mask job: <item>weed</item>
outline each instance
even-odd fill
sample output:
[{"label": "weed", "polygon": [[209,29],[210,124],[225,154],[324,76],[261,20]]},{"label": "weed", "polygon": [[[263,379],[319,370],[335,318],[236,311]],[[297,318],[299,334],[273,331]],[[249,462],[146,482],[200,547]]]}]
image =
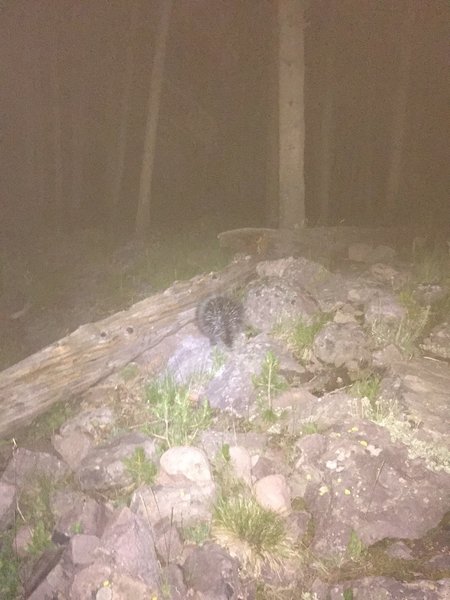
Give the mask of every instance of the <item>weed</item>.
[{"label": "weed", "polygon": [[192,542],[198,545],[200,545],[210,538],[211,524],[208,522],[202,522],[195,525],[190,526],[183,529],[183,538],[185,541]]},{"label": "weed", "polygon": [[55,482],[46,476],[40,476],[34,481],[29,486],[22,494],[19,501],[19,513],[32,532],[32,538],[28,546],[28,551],[34,556],[38,556],[48,547],[52,544],[51,537],[54,525],[54,520],[51,509],[51,496],[55,489]]},{"label": "weed", "polygon": [[347,545],[346,553],[349,558],[354,561],[358,561],[362,558],[365,553],[365,547],[363,543],[357,534],[354,530],[352,530],[349,541]]},{"label": "weed", "polygon": [[28,552],[35,557],[39,557],[44,551],[47,548],[52,545],[51,536],[51,532],[47,528],[47,526],[44,521],[38,521],[32,530],[32,537],[27,547]]},{"label": "weed", "polygon": [[73,413],[73,409],[68,404],[62,403],[57,403],[46,412],[34,420],[33,425],[30,429],[33,438],[37,440],[50,438],[56,431],[58,431],[62,424],[66,422]]},{"label": "weed", "polygon": [[262,414],[263,419],[267,422],[272,422],[276,420],[277,416],[273,409],[273,398],[288,387],[286,380],[279,373],[279,361],[273,352],[269,351],[265,357],[260,374],[253,377],[253,384],[257,392],[257,402]]},{"label": "weed", "polygon": [[381,320],[376,320],[372,323],[370,333],[376,344],[379,346],[394,344],[410,357],[416,352],[416,343],[422,337],[430,319],[430,306],[421,306],[415,299],[411,291],[406,288],[399,293],[399,301],[406,309],[406,315],[396,324]]},{"label": "weed", "polygon": [[231,460],[230,449],[229,444],[223,444],[219,451],[217,453],[214,463],[214,478],[219,488],[226,491],[227,494],[237,496],[248,493],[247,485],[241,479],[237,479]]},{"label": "weed", "polygon": [[120,372],[120,376],[122,377],[123,381],[128,382],[136,378],[139,374],[139,368],[137,364],[135,363],[129,363],[129,364],[122,368]]},{"label": "weed", "polygon": [[0,597],[4,600],[14,600],[17,598],[20,585],[19,572],[19,563],[13,547],[12,534],[3,532],[0,535]]},{"label": "weed", "polygon": [[310,322],[307,322],[301,318],[293,322],[283,322],[278,324],[274,330],[274,335],[285,341],[291,349],[296,358],[303,362],[309,361],[311,357],[311,351],[314,340],[316,336],[330,319],[330,315],[326,313],[322,313]]},{"label": "weed", "polygon": [[245,568],[255,576],[259,576],[263,567],[266,566],[276,572],[281,572],[284,560],[298,557],[293,544],[286,535],[283,523],[279,515],[269,510],[262,508],[253,498],[242,495],[229,495],[219,499],[214,509],[213,518],[212,533],[219,543],[225,546],[231,554],[237,557]]},{"label": "weed", "polygon": [[367,398],[373,407],[376,399],[380,392],[380,378],[376,375],[372,374],[361,379],[357,380],[350,386],[349,393],[353,396],[359,398]]},{"label": "weed", "polygon": [[190,386],[185,384],[179,384],[169,375],[152,382],[145,387],[145,398],[151,413],[152,421],[145,426],[145,432],[159,439],[165,448],[181,445],[190,445],[194,443],[199,431],[207,428],[211,421],[211,409],[206,401],[200,406],[195,406],[191,396]]},{"label": "weed", "polygon": [[157,468],[153,462],[149,461],[146,457],[144,449],[141,447],[137,447],[131,457],[123,459],[125,465],[128,473],[132,476],[135,485],[138,487],[142,484],[152,485],[157,473]]},{"label": "weed", "polygon": [[301,432],[301,436],[311,435],[319,432],[321,430],[316,422],[307,422],[302,425]]},{"label": "weed", "polygon": [[213,375],[220,371],[220,370],[225,364],[227,359],[225,353],[216,345],[211,352],[212,362],[212,371],[211,375]]},{"label": "weed", "polygon": [[71,525],[70,530],[72,534],[82,534],[83,532],[83,527],[82,523],[78,522],[76,522]]}]

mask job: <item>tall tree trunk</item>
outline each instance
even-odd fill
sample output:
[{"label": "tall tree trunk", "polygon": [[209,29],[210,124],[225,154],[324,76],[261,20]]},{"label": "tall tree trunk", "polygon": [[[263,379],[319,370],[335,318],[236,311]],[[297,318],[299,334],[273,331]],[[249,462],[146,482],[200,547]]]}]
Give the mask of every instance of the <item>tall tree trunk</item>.
[{"label": "tall tree trunk", "polygon": [[53,32],[51,60],[51,70],[50,77],[52,92],[52,99],[53,151],[53,167],[54,171],[53,182],[53,187],[52,210],[56,226],[61,227],[63,219],[64,210],[63,197],[63,171],[62,148],[62,120],[61,116],[62,108],[62,99],[59,63],[60,51],[60,34],[62,22],[61,8],[57,3],[53,7]]},{"label": "tall tree trunk", "polygon": [[329,8],[326,16],[327,22],[327,43],[324,49],[326,54],[325,61],[324,84],[325,89],[323,96],[322,108],[320,118],[320,149],[319,154],[320,158],[320,162],[317,166],[317,171],[319,175],[318,186],[318,201],[319,209],[318,220],[319,224],[324,225],[329,223],[331,218],[330,201],[330,191],[331,187],[335,129],[334,124],[336,79],[335,74],[336,32],[336,16],[335,5],[332,3]]},{"label": "tall tree trunk", "polygon": [[269,106],[267,124],[266,182],[266,222],[269,227],[277,228],[279,224],[279,138],[279,95],[278,91],[279,87],[278,74],[278,45],[279,47],[277,20],[276,21],[277,8],[274,2],[270,8],[270,22],[272,25],[270,29],[270,63],[268,73],[269,80],[268,85],[269,95],[268,102]]},{"label": "tall tree trunk", "polygon": [[163,83],[164,69],[167,41],[173,0],[162,0],[162,11],[157,33],[150,85],[146,127],[138,202],[135,226],[135,233],[138,238],[144,238],[150,221],[150,214],[152,179],[155,156],[156,135],[159,116],[160,102]]},{"label": "tall tree trunk", "polygon": [[395,207],[400,205],[400,195],[402,179],[402,162],[404,150],[407,109],[408,91],[410,78],[413,30],[415,19],[415,2],[407,1],[406,10],[399,38],[400,53],[397,86],[393,104],[393,113],[391,154],[386,193],[386,208],[385,212],[387,220],[392,220],[396,211]]},{"label": "tall tree trunk", "polygon": [[359,214],[359,218],[366,222],[372,223],[374,218],[376,218],[377,208],[375,191],[374,166],[375,146],[377,137],[375,128],[380,125],[376,122],[374,107],[376,91],[376,62],[374,58],[374,50],[377,46],[373,35],[373,31],[376,15],[376,8],[371,0],[366,0],[361,6],[361,26],[367,37],[363,46],[364,56],[364,65],[361,75],[361,105],[358,144],[360,144],[358,177],[356,183],[356,193],[352,196],[352,200],[355,214]]},{"label": "tall tree trunk", "polygon": [[111,192],[110,221],[109,225],[110,234],[113,235],[117,226],[117,222],[120,202],[123,177],[125,166],[128,127],[131,108],[131,98],[134,70],[134,47],[133,42],[136,36],[139,16],[139,0],[133,0],[130,6],[130,19],[126,44],[125,68],[120,105],[120,111],[118,117],[120,121],[117,135],[116,152],[112,152],[111,160],[113,167],[111,175]]},{"label": "tall tree trunk", "polygon": [[71,12],[70,33],[72,40],[72,47],[70,55],[70,63],[72,67],[70,86],[71,95],[70,102],[71,157],[71,184],[70,203],[68,210],[69,222],[64,224],[69,227],[79,222],[84,191],[83,156],[83,145],[85,133],[84,121],[85,117],[85,107],[87,87],[86,80],[89,66],[86,61],[88,53],[84,51],[84,46],[87,42],[83,16],[78,5],[74,4]]},{"label": "tall tree trunk", "polygon": [[292,228],[303,227],[305,220],[304,146],[305,142],[304,99],[304,8],[302,0],[279,0],[278,9],[279,49],[279,182],[280,204],[280,227]]}]

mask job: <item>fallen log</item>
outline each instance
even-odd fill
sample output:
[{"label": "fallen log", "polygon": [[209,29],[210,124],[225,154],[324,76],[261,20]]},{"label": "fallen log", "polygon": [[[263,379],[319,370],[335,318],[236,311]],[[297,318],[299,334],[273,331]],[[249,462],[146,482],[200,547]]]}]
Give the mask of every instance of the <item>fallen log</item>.
[{"label": "fallen log", "polygon": [[186,282],[178,282],[165,291],[154,295],[100,321],[83,325],[69,335],[50,345],[0,373],[0,437],[11,435],[20,427],[26,425],[57,402],[83,393],[97,383],[123,367],[149,349],[193,320],[196,304],[210,293],[222,293],[244,284],[255,276],[255,261],[245,260],[230,265],[219,274],[196,277]]}]

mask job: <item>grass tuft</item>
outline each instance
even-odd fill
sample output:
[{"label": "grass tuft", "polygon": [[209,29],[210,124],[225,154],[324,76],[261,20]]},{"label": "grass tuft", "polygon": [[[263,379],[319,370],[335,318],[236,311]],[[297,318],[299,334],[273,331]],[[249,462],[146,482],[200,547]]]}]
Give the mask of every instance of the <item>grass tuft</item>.
[{"label": "grass tuft", "polygon": [[298,557],[292,541],[287,538],[282,518],[272,511],[262,508],[253,498],[242,496],[221,497],[216,504],[213,515],[212,534],[219,543],[227,548],[231,555],[236,557],[244,568],[256,577],[260,575],[263,567],[267,567],[278,573],[282,570],[284,560]]}]

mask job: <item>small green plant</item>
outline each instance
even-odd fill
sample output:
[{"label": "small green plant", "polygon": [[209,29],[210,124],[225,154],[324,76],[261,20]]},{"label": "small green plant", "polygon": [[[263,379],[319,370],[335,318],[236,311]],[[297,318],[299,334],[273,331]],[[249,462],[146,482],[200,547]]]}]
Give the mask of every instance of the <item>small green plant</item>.
[{"label": "small green plant", "polygon": [[11,534],[4,532],[0,534],[0,598],[7,600],[16,600],[20,586],[19,571],[19,564],[18,559],[14,551]]},{"label": "small green plant", "polygon": [[202,522],[197,524],[183,529],[183,537],[185,541],[192,542],[198,545],[200,545],[210,538],[211,524],[208,522]]},{"label": "small green plant", "polygon": [[32,532],[32,538],[27,548],[32,556],[39,556],[48,547],[52,545],[51,537],[54,525],[54,520],[51,508],[51,496],[55,489],[56,484],[52,479],[47,476],[39,476],[29,484],[22,494],[19,500],[19,513]]},{"label": "small green plant", "polygon": [[212,349],[211,355],[212,359],[212,374],[217,373],[226,363],[227,358],[224,352],[217,346]]},{"label": "small green plant", "polygon": [[82,523],[78,522],[76,522],[71,525],[70,530],[72,534],[82,534],[83,532],[83,527]]},{"label": "small green plant", "polygon": [[206,401],[197,407],[191,395],[190,385],[179,384],[169,375],[150,383],[145,390],[145,399],[151,414],[151,420],[144,428],[145,432],[161,440],[163,447],[171,447],[181,445],[190,445],[194,443],[199,432],[207,428],[211,421],[211,409]]},{"label": "small green plant", "polygon": [[51,437],[68,419],[73,413],[73,409],[68,405],[64,403],[57,403],[50,408],[47,412],[36,418],[34,422],[33,421],[32,434],[33,438],[38,440]]},{"label": "small green plant", "polygon": [[306,362],[311,358],[311,349],[316,336],[330,319],[330,315],[326,313],[322,313],[315,318],[310,323],[301,318],[293,322],[284,322],[280,323],[275,327],[274,334],[278,337],[286,342],[298,360]]},{"label": "small green plant", "polygon": [[357,534],[354,530],[352,530],[346,551],[348,557],[355,562],[361,559],[365,553],[366,549],[363,543]]},{"label": "small green plant", "polygon": [[226,443],[221,446],[216,455],[213,466],[214,478],[219,488],[226,491],[227,494],[237,496],[248,492],[246,484],[241,479],[237,479],[236,476],[231,459],[229,444]]},{"label": "small green plant", "polygon": [[315,422],[307,422],[303,424],[302,423],[301,432],[302,436],[311,435],[320,431],[318,424]]},{"label": "small green plant", "polygon": [[415,355],[417,342],[423,335],[425,330],[429,323],[430,317],[430,306],[421,306],[415,299],[411,291],[405,288],[398,295],[399,301],[406,309],[406,315],[396,323],[388,322],[381,320],[376,320],[372,323],[370,333],[375,342],[379,346],[393,344],[409,356]]},{"label": "small green plant", "polygon": [[123,460],[126,467],[127,471],[132,477],[136,487],[140,486],[141,484],[145,484],[149,485],[153,484],[157,472],[157,468],[153,462],[149,461],[146,457],[144,449],[141,447],[137,447],[132,456]]},{"label": "small green plant", "polygon": [[269,351],[266,355],[259,375],[253,377],[253,384],[257,392],[257,401],[261,411],[263,419],[267,422],[272,422],[276,420],[277,416],[273,409],[273,398],[288,387],[286,380],[279,373],[279,361],[273,352]]},{"label": "small green plant", "polygon": [[344,591],[343,596],[344,600],[353,600],[354,596],[353,595],[353,590],[350,588],[348,588]]},{"label": "small green plant", "polygon": [[139,368],[137,364],[135,363],[128,363],[120,372],[120,374],[122,378],[125,382],[128,382],[136,378],[139,374]]},{"label": "small green plant", "polygon": [[230,452],[230,448],[229,444],[226,443],[222,445],[220,450],[221,456],[226,463],[229,463],[231,459]]},{"label": "small green plant", "polygon": [[27,547],[28,552],[35,557],[39,557],[43,553],[45,549],[52,545],[51,536],[51,532],[48,530],[47,525],[44,521],[40,521],[32,528],[32,538],[30,542]]},{"label": "small green plant", "polygon": [[231,495],[219,499],[214,509],[212,529],[212,534],[218,542],[228,548],[231,554],[237,557],[245,568],[255,576],[259,575],[263,566],[267,566],[277,573],[282,569],[283,560],[292,559],[298,556],[293,544],[286,535],[283,522],[279,515],[269,510],[263,508],[251,497]]},{"label": "small green plant", "polygon": [[368,398],[369,402],[373,406],[380,392],[380,385],[381,379],[376,375],[372,374],[360,379],[355,381],[350,387],[349,392],[353,397],[360,398]]}]

